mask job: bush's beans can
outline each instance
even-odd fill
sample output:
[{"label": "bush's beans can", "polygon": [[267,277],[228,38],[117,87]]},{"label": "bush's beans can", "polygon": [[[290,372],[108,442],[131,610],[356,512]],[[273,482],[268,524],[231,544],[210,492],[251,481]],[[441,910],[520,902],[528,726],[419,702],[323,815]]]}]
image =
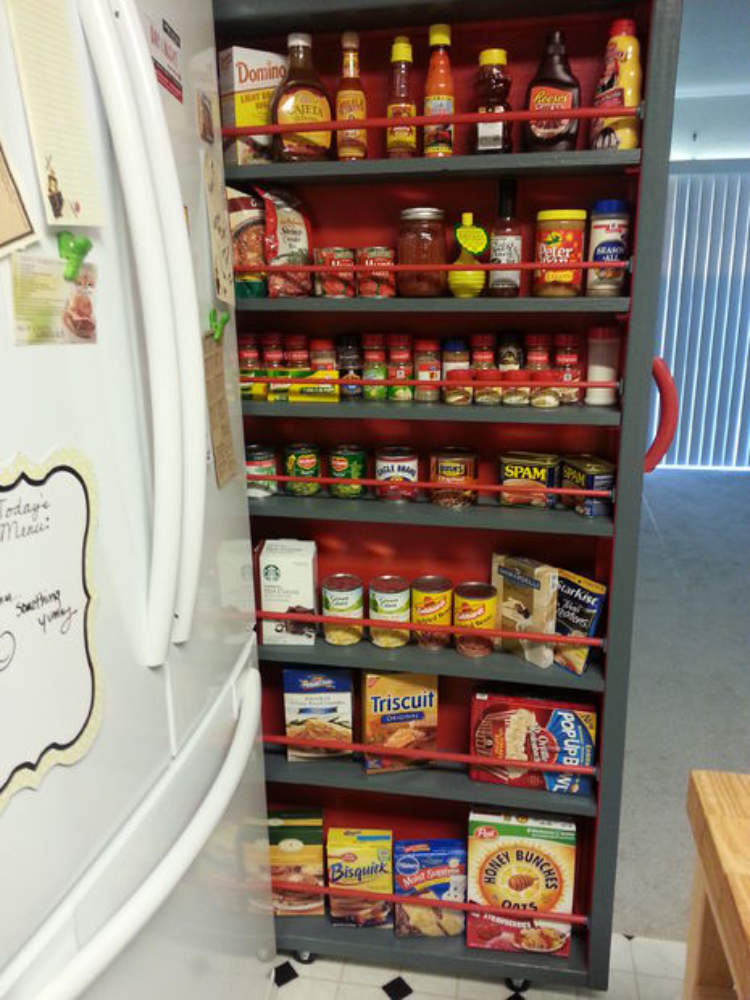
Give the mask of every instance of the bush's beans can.
[{"label": "bush's beans can", "polygon": [[348,270],[354,263],[354,250],[342,247],[314,248],[314,264],[334,267],[338,271],[315,272],[314,288],[317,296],[338,298],[355,297],[355,276],[353,270]]},{"label": "bush's beans can", "polygon": [[412,500],[416,493],[416,487],[408,484],[418,482],[418,457],[416,452],[407,446],[390,446],[379,449],[375,457],[375,477],[379,484],[376,488],[376,494],[379,499],[399,501],[404,500]]},{"label": "bush's beans can", "polygon": [[372,267],[372,272],[358,272],[358,294],[362,297],[395,297],[395,275],[393,271],[376,269],[378,264],[393,264],[395,259],[395,253],[392,248],[384,246],[373,246],[357,249],[356,254],[357,264]]},{"label": "bush's beans can", "polygon": [[[329,473],[331,478],[352,479],[365,478],[366,468],[366,451],[358,445],[343,444],[331,450],[328,457]],[[355,498],[361,496],[365,493],[365,487],[358,484],[341,483],[343,484],[330,484],[329,491],[332,496],[339,498]]]},{"label": "bush's beans can", "polygon": [[[410,587],[408,581],[401,576],[388,574],[376,577],[371,580],[369,586],[369,618],[395,622],[410,622]],[[406,645],[410,639],[409,630],[371,627],[370,632],[371,641],[377,646],[385,648],[396,648]]]},{"label": "bush's beans can", "polygon": [[476,502],[477,492],[458,485],[462,481],[475,482],[477,473],[477,455],[467,450],[456,447],[447,447],[430,455],[430,481],[448,484],[449,488],[432,490],[431,495],[432,503],[451,509],[461,509]]},{"label": "bush's beans can", "polygon": [[[413,623],[431,625],[451,625],[452,603],[452,583],[448,578],[436,575],[425,575],[413,581],[411,589]],[[426,649],[440,649],[450,644],[450,633],[415,632],[419,646]]]},{"label": "bush's beans can", "polygon": [[456,586],[454,593],[454,625],[477,630],[477,635],[456,635],[456,648],[462,655],[472,658],[487,656],[493,649],[493,637],[484,638],[481,634],[481,630],[491,630],[496,628],[498,600],[497,591],[493,585],[477,582],[468,582]]},{"label": "bush's beans can", "polygon": [[[246,473],[252,475],[267,475],[274,476],[278,474],[277,463],[275,453],[272,449],[258,444],[248,444],[245,450]],[[258,499],[268,497],[278,492],[278,483],[273,479],[267,480],[256,480],[247,482],[247,494],[248,498]]]},{"label": "bush's beans can", "polygon": [[[295,443],[284,447],[284,471],[286,475],[302,477],[313,477],[321,475],[320,451],[317,446],[305,443]],[[320,492],[321,484],[317,482],[286,482],[285,491],[290,494],[298,496],[311,496]]]}]

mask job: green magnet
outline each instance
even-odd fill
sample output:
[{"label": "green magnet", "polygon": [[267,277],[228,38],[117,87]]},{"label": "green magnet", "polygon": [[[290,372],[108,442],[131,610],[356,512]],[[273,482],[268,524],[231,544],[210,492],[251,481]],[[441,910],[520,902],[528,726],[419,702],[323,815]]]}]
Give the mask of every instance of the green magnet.
[{"label": "green magnet", "polygon": [[220,341],[224,333],[224,329],[229,319],[229,313],[223,310],[219,315],[214,307],[209,314],[209,324],[213,337],[216,342]]},{"label": "green magnet", "polygon": [[92,242],[88,237],[80,235],[75,237],[70,231],[63,231],[58,234],[58,252],[61,259],[65,261],[64,276],[65,280],[75,280],[78,275],[82,262],[92,247]]}]

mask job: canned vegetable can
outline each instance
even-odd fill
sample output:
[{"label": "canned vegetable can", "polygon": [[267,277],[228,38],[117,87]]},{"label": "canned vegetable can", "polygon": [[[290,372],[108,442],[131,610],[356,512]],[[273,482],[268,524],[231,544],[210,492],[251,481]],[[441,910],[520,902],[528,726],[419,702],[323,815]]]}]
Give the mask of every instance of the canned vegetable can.
[{"label": "canned vegetable can", "polygon": [[334,273],[333,271],[315,272],[314,286],[316,295],[334,298],[341,298],[354,297],[355,291],[355,282],[354,271],[347,269],[354,264],[354,250],[347,248],[339,247],[314,248],[314,263],[342,269]]},{"label": "canned vegetable can", "polygon": [[379,449],[375,457],[375,478],[380,483],[376,488],[377,498],[396,501],[415,499],[416,487],[409,485],[418,481],[418,457],[416,452],[408,446],[390,446]]},{"label": "canned vegetable can", "polygon": [[[353,574],[337,573],[326,577],[321,584],[322,613],[327,616],[346,618],[363,618],[363,581]],[[364,630],[362,626],[325,622],[323,626],[324,637],[328,643],[340,646],[356,644],[363,638]]]},{"label": "canned vegetable can", "polygon": [[[313,477],[321,475],[320,451],[317,446],[305,443],[293,443],[284,448],[284,468],[286,476]],[[302,496],[311,496],[320,492],[321,486],[320,482],[286,482],[285,491],[291,495]]]},{"label": "canned vegetable can", "polygon": [[[371,580],[369,586],[369,618],[396,622],[410,622],[410,586],[406,579],[397,575],[381,575]],[[370,626],[370,638],[374,645],[384,648],[396,648],[406,645],[409,640],[409,630],[381,628]]]},{"label": "canned vegetable can", "polygon": [[[342,444],[332,449],[328,456],[329,474],[331,478],[352,479],[360,479],[365,477],[366,467],[366,452],[361,446],[353,444]],[[343,483],[341,484],[330,484],[329,489],[331,496],[339,498],[354,498],[362,496],[366,489],[363,485]]]},{"label": "canned vegetable can", "polygon": [[[258,444],[248,444],[245,449],[246,463],[246,473],[252,475],[265,475],[274,476],[278,474],[277,462],[275,452],[271,448]],[[251,481],[247,481],[247,498],[260,499],[276,494],[278,490],[278,483],[273,479]]]},{"label": "canned vegetable can", "polygon": [[456,586],[454,593],[454,625],[477,630],[477,635],[456,635],[456,647],[459,653],[470,658],[479,658],[487,655],[493,650],[493,641],[491,637],[484,638],[480,634],[482,630],[492,630],[496,627],[498,599],[496,586],[478,582],[468,582]]},{"label": "canned vegetable can", "polygon": [[[417,624],[451,626],[452,602],[452,583],[448,578],[437,575],[425,575],[413,581],[411,588],[412,623]],[[420,648],[436,650],[448,646],[450,642],[450,633],[415,632]]]},{"label": "canned vegetable can", "polygon": [[395,259],[395,249],[385,246],[372,246],[357,249],[356,254],[357,264],[372,267],[372,272],[358,272],[358,294],[362,297],[395,297],[395,275],[393,271],[376,269],[378,264],[393,264]]},{"label": "canned vegetable can", "polygon": [[476,502],[477,494],[475,490],[464,488],[461,484],[466,482],[475,483],[477,474],[477,455],[467,450],[456,447],[447,447],[430,455],[430,481],[449,484],[450,488],[432,490],[431,495],[431,503],[450,509],[462,509]]}]

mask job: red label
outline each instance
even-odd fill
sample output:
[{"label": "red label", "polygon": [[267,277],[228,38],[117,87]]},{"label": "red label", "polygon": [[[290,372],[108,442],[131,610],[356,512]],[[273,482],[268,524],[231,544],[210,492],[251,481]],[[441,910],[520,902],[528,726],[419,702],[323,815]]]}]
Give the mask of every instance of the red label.
[{"label": "red label", "polygon": [[[532,87],[529,99],[529,110],[540,112],[564,110],[573,107],[573,96],[571,91],[543,85]],[[530,122],[530,129],[537,138],[545,139],[564,134],[570,123],[570,119],[557,119],[547,120],[541,119]]]},{"label": "red label", "polygon": [[339,456],[331,456],[330,463],[332,470],[336,472],[343,472],[347,470],[348,466],[348,461],[345,457]]},{"label": "red label", "polygon": [[498,835],[498,831],[492,826],[487,825],[485,826],[477,827],[473,832],[473,836],[480,839],[495,839]]},{"label": "red label", "polygon": [[[536,246],[536,260],[541,263],[577,263],[583,260],[583,252],[584,234],[582,229],[567,229],[563,227],[538,234]],[[575,290],[581,291],[583,270],[570,268],[570,270],[550,270],[542,269],[534,271],[534,282],[543,284],[558,283],[572,286]]]},{"label": "red label", "polygon": [[315,469],[317,465],[317,457],[313,455],[302,455],[297,457],[297,464],[300,469],[304,471],[307,471]]}]

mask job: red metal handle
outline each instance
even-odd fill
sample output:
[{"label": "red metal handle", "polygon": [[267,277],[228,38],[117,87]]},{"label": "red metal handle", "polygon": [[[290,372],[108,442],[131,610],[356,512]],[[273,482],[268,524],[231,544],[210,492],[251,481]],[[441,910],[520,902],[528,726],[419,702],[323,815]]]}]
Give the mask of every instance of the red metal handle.
[{"label": "red metal handle", "polygon": [[679,411],[679,399],[675,383],[670,370],[663,358],[653,358],[652,369],[652,374],[657,386],[660,403],[660,411],[659,422],[656,435],[644,458],[644,473],[651,473],[660,462],[668,450],[673,440],[677,426]]}]

